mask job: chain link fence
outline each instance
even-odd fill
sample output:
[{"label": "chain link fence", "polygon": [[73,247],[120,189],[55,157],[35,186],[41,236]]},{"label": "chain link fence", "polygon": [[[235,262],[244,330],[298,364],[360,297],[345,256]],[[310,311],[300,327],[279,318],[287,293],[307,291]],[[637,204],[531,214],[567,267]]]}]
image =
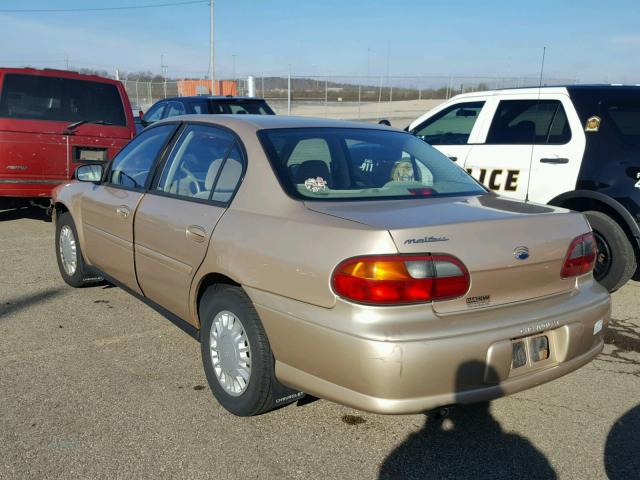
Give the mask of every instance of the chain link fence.
[{"label": "chain link fence", "polygon": [[[397,124],[410,120],[457,94],[484,90],[538,86],[540,77],[528,76],[507,77],[501,76],[308,76],[291,75],[273,76],[253,75],[256,96],[264,98],[278,114],[309,116],[376,121],[384,117]],[[146,110],[154,103],[164,98],[181,96],[179,82],[174,80],[158,82],[123,80],[133,107]],[[226,80],[236,81],[238,96],[248,95],[249,90],[248,77]],[[578,79],[548,78],[544,77],[542,85],[557,85],[578,83]]]}]

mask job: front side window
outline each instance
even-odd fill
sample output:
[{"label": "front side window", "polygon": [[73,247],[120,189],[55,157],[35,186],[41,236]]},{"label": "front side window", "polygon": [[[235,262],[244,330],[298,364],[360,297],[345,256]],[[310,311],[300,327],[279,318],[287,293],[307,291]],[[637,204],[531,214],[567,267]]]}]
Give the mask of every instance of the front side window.
[{"label": "front side window", "polygon": [[397,198],[436,197],[458,195],[474,195],[487,193],[485,189],[445,156],[424,142],[406,133],[382,130],[341,128],[294,128],[265,130],[259,132],[259,136],[274,169],[286,191],[293,197],[308,200],[371,200]]},{"label": "front side window", "polygon": [[71,122],[82,121],[111,125],[126,126],[126,118],[122,99],[116,85],[108,83],[35,75],[7,74],[4,79],[0,101],[0,117],[20,119],[59,121]]},{"label": "front side window", "polygon": [[467,143],[472,130],[485,102],[468,102],[450,106],[427,120],[417,127],[413,129],[412,133],[423,140],[432,145],[461,145]]},{"label": "front side window", "polygon": [[[201,125],[189,125],[184,130],[173,148],[172,152],[167,161],[157,186],[156,190],[188,198],[211,199],[212,190],[217,191],[221,178],[227,179],[229,173],[224,174],[232,155],[228,154],[234,142],[232,135],[218,128]],[[238,163],[241,171],[241,159],[238,154],[234,161]],[[231,195],[225,198],[213,198],[219,201],[227,201]],[[234,191],[237,182],[231,186],[230,193]]]},{"label": "front side window", "polygon": [[176,125],[167,124],[148,129],[142,132],[133,140],[126,145],[116,156],[113,160],[108,177],[108,183],[125,187],[137,189],[144,188],[150,172],[156,159],[172,133]]},{"label": "front side window", "polygon": [[167,111],[165,118],[170,117],[187,114],[186,113],[186,111],[182,103],[178,102],[171,102],[168,104]]},{"label": "front side window", "polygon": [[490,144],[565,144],[571,139],[571,133],[566,114],[560,101],[554,100],[503,100],[499,103],[485,143]]}]

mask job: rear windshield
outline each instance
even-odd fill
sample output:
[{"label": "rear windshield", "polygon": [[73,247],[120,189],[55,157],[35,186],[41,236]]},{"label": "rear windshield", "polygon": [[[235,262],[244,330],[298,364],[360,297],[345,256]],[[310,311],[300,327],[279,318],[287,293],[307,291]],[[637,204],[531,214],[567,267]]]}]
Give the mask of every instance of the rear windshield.
[{"label": "rear windshield", "polygon": [[361,200],[426,197],[482,194],[487,191],[465,172],[437,150],[412,135],[402,132],[367,129],[335,128],[299,128],[266,130],[259,132],[262,143],[282,184],[290,195],[307,200]]},{"label": "rear windshield", "polygon": [[9,118],[73,122],[82,120],[122,126],[126,126],[126,118],[121,97],[115,84],[33,75],[7,74],[4,78],[0,100],[0,117]]},{"label": "rear windshield", "polygon": [[640,103],[628,102],[617,102],[615,103],[604,103],[607,113],[614,125],[617,132],[627,144],[640,145]]},{"label": "rear windshield", "polygon": [[235,99],[231,100],[214,100],[210,101],[210,113],[215,114],[247,114],[270,115],[274,114],[273,110],[269,107],[267,103],[263,101],[249,100],[240,100]]}]

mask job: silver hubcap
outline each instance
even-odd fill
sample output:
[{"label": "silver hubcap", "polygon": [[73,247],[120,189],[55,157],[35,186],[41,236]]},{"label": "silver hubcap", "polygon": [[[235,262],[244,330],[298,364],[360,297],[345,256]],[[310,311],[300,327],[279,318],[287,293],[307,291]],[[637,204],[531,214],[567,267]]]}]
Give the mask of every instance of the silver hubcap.
[{"label": "silver hubcap", "polygon": [[68,225],[64,225],[61,229],[59,239],[59,249],[61,262],[68,276],[72,276],[75,274],[77,266],[77,250],[76,241],[72,230]]},{"label": "silver hubcap", "polygon": [[239,396],[245,391],[249,383],[251,372],[251,357],[249,340],[241,322],[231,311],[221,311],[214,318],[210,332],[210,351],[213,368],[219,383],[230,396]]}]

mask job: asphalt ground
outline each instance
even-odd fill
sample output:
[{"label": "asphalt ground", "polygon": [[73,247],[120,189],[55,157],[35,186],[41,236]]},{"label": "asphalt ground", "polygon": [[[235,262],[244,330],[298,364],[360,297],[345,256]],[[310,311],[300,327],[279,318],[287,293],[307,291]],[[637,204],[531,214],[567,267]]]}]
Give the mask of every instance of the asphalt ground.
[{"label": "asphalt ground", "polygon": [[64,284],[58,273],[53,247],[54,229],[37,210],[0,212],[0,479],[187,478],[404,478],[493,478],[640,479],[640,283],[632,282],[613,295],[614,310],[604,353],[586,367],[551,383],[488,404],[455,408],[445,420],[434,415],[384,416],[365,413],[321,400],[301,402],[258,417],[237,418],[223,410],[211,396],[202,370],[198,343],[138,300],[110,285],[75,290]]}]

